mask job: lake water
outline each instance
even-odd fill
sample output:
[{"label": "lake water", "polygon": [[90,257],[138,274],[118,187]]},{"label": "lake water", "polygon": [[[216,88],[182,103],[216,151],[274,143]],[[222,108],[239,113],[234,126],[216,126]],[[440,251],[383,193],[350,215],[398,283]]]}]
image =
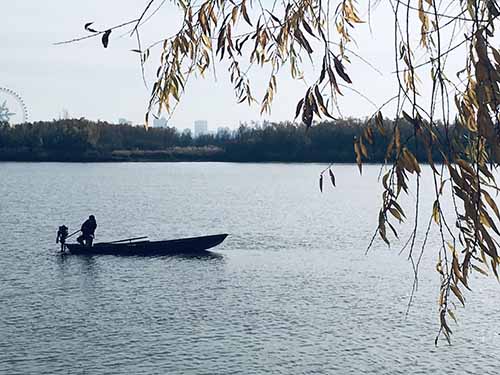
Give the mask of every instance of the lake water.
[{"label": "lake water", "polygon": [[[459,324],[452,324],[452,346],[442,340],[436,349],[433,342],[439,327],[437,309],[439,279],[434,267],[438,245],[434,230],[423,260],[418,293],[407,318],[405,314],[413,280],[411,265],[397,243],[389,250],[380,240],[366,256],[365,251],[376,225],[381,192],[376,178],[381,167],[365,165],[362,177],[353,165],[335,166],[337,189],[326,183],[323,195],[318,190],[318,175],[325,165],[313,164],[132,163],[128,164],[0,163],[0,374],[285,374],[401,374],[498,373],[500,344],[499,285],[493,278],[471,277],[473,293],[466,293],[467,307],[457,309]],[[153,239],[162,239],[221,233],[231,234],[211,257],[159,257],[153,258],[101,256],[87,257],[58,255],[55,240],[57,226],[65,224],[75,231],[89,214],[97,216],[97,242],[146,235]],[[422,197],[430,192],[424,177]],[[412,205],[416,197],[411,194],[406,200]]]}]

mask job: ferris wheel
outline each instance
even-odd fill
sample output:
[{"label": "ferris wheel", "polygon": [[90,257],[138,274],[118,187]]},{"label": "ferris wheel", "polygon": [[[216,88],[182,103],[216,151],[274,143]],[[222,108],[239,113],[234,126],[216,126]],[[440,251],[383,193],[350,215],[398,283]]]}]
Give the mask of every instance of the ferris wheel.
[{"label": "ferris wheel", "polygon": [[24,123],[28,121],[28,112],[27,107],[24,102],[20,95],[19,95],[14,91],[8,88],[2,87],[0,85],[0,123],[7,123],[12,126],[13,125]]}]

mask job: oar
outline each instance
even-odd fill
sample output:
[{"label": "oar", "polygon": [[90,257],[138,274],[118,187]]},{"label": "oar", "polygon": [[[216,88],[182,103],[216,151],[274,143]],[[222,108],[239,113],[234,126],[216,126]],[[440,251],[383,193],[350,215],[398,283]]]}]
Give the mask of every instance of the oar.
[{"label": "oar", "polygon": [[66,237],[66,239],[67,239],[71,237],[77,233],[81,231],[79,230],[76,231]]},{"label": "oar", "polygon": [[106,242],[107,244],[120,243],[120,242],[133,241],[137,240],[144,239],[148,238],[148,236],[144,236],[140,237],[131,238],[120,240],[110,242]]}]

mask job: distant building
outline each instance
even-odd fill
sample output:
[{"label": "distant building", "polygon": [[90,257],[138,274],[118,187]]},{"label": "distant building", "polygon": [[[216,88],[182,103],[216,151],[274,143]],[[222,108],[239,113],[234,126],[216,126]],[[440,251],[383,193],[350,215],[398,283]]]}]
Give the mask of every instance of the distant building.
[{"label": "distant building", "polygon": [[132,125],[132,121],[130,121],[124,118],[119,118],[118,120],[118,124],[123,125]]},{"label": "distant building", "polygon": [[161,118],[154,118],[153,123],[153,127],[158,128],[166,128],[168,124],[167,118],[166,120],[165,117],[162,116]]},{"label": "distant building", "polygon": [[194,136],[195,138],[205,134],[208,134],[208,122],[205,120],[199,120],[194,122]]},{"label": "distant building", "polygon": [[62,120],[66,120],[70,119],[70,115],[68,110],[64,108],[63,109],[61,113],[60,112],[59,119]]}]

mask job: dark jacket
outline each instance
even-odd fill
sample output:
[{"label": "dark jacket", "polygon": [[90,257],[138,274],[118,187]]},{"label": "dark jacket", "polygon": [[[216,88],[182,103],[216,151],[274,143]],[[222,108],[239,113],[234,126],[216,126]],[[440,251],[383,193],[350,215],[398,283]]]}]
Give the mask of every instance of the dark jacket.
[{"label": "dark jacket", "polygon": [[82,224],[81,230],[83,235],[94,235],[94,231],[95,232],[97,226],[96,221],[89,218]]}]

